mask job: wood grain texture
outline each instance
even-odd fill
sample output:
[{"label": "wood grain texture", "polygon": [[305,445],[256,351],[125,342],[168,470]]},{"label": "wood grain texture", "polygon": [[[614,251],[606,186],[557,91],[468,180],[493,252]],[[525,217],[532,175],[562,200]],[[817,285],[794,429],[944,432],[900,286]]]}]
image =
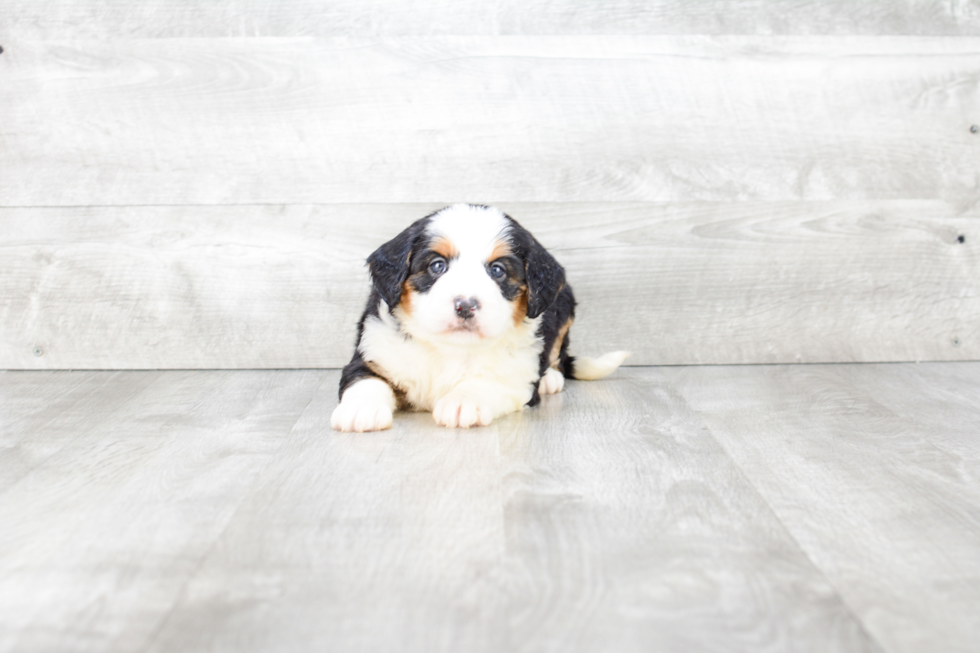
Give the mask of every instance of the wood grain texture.
[{"label": "wood grain texture", "polygon": [[82,432],[98,428],[160,377],[157,373],[97,372],[24,374],[8,372],[0,375],[0,493],[14,485],[49,458],[71,443]]},{"label": "wood grain texture", "polygon": [[[529,651],[876,651],[875,642],[687,405],[654,371],[631,369],[600,383],[569,383],[565,393],[483,429],[438,429],[428,414],[399,414],[391,432],[341,435],[327,430],[339,373],[285,372],[168,372],[106,427],[94,430],[0,499],[0,651],[147,651]],[[311,402],[309,382],[323,378]],[[297,407],[304,413],[290,431]]]},{"label": "wood grain texture", "polygon": [[[537,236],[562,263],[581,303],[572,336],[572,353],[595,355],[617,348],[634,351],[633,364],[966,360],[980,358],[980,215],[942,202],[902,202],[610,204],[499,204]],[[355,328],[370,286],[363,262],[376,247],[439,205],[397,205],[0,209],[0,295],[10,298],[0,309],[0,367],[26,369],[286,368],[343,366],[351,355]]]},{"label": "wood grain texture", "polygon": [[0,60],[0,144],[0,206],[495,201],[689,201],[879,199],[942,199],[966,207],[980,200],[980,176],[969,164],[980,156],[980,136],[969,133],[979,108],[980,38],[881,37],[809,37],[472,36],[466,37],[204,39],[79,41],[6,41]]},{"label": "wood grain texture", "polygon": [[549,399],[538,412],[529,411],[527,428],[500,426],[508,542],[516,588],[510,590],[511,650],[645,651],[878,650],[821,574],[809,575],[810,561],[797,553],[795,545],[769,511],[681,397],[647,371],[630,368],[600,383],[571,382],[571,391]]},{"label": "wood grain texture", "polygon": [[22,417],[5,423],[4,437],[39,451],[52,432],[31,421],[39,391],[53,401],[51,419],[78,434],[0,495],[0,651],[426,651],[873,651],[916,653],[971,651],[978,637],[980,543],[980,363],[945,364],[628,368],[601,382],[570,382],[563,393],[486,428],[452,431],[436,428],[428,414],[399,414],[390,432],[342,435],[327,430],[339,373],[306,371],[30,372],[0,374],[1,412]]},{"label": "wood grain texture", "polygon": [[701,0],[687,3],[674,0],[605,0],[599,2],[544,0],[427,0],[408,3],[389,0],[210,0],[201,3],[178,0],[144,0],[137,3],[108,0],[1,0],[0,5],[0,36],[40,39],[151,37],[328,36],[548,34],[859,34],[980,35],[980,4],[975,0],[865,0],[855,3],[815,0]]},{"label": "wood grain texture", "polygon": [[[142,650],[262,469],[267,465],[322,380],[322,372],[288,372],[214,372],[126,373],[121,377],[144,389],[136,393],[124,388],[52,417],[76,425],[72,439],[64,438],[61,448],[0,494],[0,651]],[[50,446],[51,435],[44,430],[18,433],[24,450]],[[104,377],[71,372],[92,395],[103,394]],[[60,384],[47,377],[8,375],[5,385],[21,383],[28,387],[39,381],[53,389]]]},{"label": "wood grain texture", "polygon": [[976,365],[936,364],[916,366],[844,366],[733,368],[675,368],[662,371],[662,380],[676,385],[804,549],[886,651],[974,651],[980,638],[980,589],[980,444],[975,436],[980,419],[980,376]]}]

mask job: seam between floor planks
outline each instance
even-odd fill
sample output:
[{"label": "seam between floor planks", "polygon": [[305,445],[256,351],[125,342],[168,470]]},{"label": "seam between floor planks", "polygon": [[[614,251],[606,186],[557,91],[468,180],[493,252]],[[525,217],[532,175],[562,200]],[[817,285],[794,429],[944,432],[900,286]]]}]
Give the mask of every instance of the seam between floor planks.
[{"label": "seam between floor planks", "polygon": [[[890,366],[829,366],[801,370],[795,377],[786,368],[756,369],[754,374],[737,367],[693,370],[673,369],[664,372],[709,422],[709,427],[741,470],[751,466],[753,483],[809,556],[830,579],[885,650],[968,650],[980,633],[964,616],[970,612],[962,602],[974,589],[967,588],[970,569],[980,569],[980,489],[976,475],[980,451],[969,425],[980,418],[977,401],[961,396],[946,396],[944,405],[931,391],[930,377],[948,369],[964,370],[974,389],[980,388],[980,366],[968,363],[959,367],[946,364]],[[791,405],[770,405],[769,420],[753,414],[751,396],[760,392],[782,394]],[[915,384],[922,384],[920,394],[931,397],[903,416],[895,388],[916,397]],[[929,632],[908,625],[913,614],[933,625]],[[892,396],[883,404],[880,389],[897,373],[899,378],[886,392]],[[810,403],[799,403],[807,396],[799,385],[802,379],[815,395]],[[848,456],[868,463],[856,472]],[[789,445],[791,434],[804,434],[804,439]],[[848,398],[844,405],[835,404],[835,396]],[[945,406],[941,421],[936,406]],[[841,541],[828,537],[836,531]],[[775,437],[781,427],[787,435]],[[863,540],[854,533],[868,532]],[[907,567],[914,558],[918,568]]]},{"label": "seam between floor planks", "polygon": [[[682,394],[677,395],[698,418],[702,426],[711,436],[716,443],[726,454],[745,484],[751,489],[767,507],[770,514],[782,527],[786,534],[793,542],[796,548],[808,561],[811,566],[834,591],[838,599],[845,608],[855,623],[859,624],[862,630],[878,651],[885,651],[881,644],[867,628],[864,622],[842,593],[837,585],[803,545],[787,524],[775,509],[757,485],[722,440],[718,438],[714,430],[704,420],[701,412],[693,407]],[[672,387],[673,392],[678,392],[677,387]],[[778,364],[773,366],[793,365],[791,364]],[[849,365],[843,362],[838,365]],[[686,366],[669,366],[673,367],[688,367]],[[731,367],[729,366],[713,366],[717,367]]]}]

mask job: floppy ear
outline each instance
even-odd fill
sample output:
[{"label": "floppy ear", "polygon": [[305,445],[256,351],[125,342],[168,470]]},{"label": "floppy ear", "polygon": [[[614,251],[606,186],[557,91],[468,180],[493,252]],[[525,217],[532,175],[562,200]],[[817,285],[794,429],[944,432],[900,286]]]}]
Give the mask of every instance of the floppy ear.
[{"label": "floppy ear", "polygon": [[527,317],[533,319],[542,313],[554,302],[565,283],[565,273],[563,267],[529,233],[525,231],[526,244],[524,248],[525,272],[528,290]]},{"label": "floppy ear", "polygon": [[400,301],[403,284],[408,277],[412,252],[427,223],[428,218],[423,218],[413,223],[394,238],[382,245],[369,256],[367,260],[374,287],[389,306],[392,310]]}]

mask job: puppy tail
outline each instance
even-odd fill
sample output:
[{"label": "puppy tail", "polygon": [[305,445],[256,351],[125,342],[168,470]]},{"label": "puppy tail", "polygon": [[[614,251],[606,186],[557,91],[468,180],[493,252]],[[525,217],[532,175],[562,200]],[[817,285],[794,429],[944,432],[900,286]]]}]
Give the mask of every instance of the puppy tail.
[{"label": "puppy tail", "polygon": [[580,380],[596,380],[606,377],[619,367],[631,353],[627,351],[613,351],[596,358],[584,357],[575,357],[572,362],[572,378]]}]

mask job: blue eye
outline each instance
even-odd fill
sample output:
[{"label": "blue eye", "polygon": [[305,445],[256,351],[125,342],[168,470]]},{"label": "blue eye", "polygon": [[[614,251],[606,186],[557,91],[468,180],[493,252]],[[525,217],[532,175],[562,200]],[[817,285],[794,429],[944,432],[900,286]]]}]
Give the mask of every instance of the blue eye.
[{"label": "blue eye", "polygon": [[446,262],[442,259],[436,259],[430,263],[429,268],[430,272],[436,275],[441,275],[446,271],[447,267]]},{"label": "blue eye", "polygon": [[502,279],[506,275],[506,271],[503,265],[495,263],[490,266],[489,272],[492,278],[497,279]]}]

